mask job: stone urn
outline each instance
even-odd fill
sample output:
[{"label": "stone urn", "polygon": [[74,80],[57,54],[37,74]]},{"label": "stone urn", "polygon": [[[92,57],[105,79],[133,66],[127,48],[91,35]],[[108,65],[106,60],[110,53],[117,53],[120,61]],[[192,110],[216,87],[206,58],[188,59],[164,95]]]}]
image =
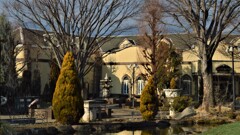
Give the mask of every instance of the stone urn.
[{"label": "stone urn", "polygon": [[172,104],[174,100],[175,97],[179,97],[181,92],[181,89],[163,89],[164,92],[168,100],[170,105],[169,114],[170,117],[174,117],[176,114],[175,110],[172,108]]},{"label": "stone urn", "polygon": [[167,98],[170,98],[179,97],[181,92],[181,89],[163,89],[163,91],[164,91]]}]

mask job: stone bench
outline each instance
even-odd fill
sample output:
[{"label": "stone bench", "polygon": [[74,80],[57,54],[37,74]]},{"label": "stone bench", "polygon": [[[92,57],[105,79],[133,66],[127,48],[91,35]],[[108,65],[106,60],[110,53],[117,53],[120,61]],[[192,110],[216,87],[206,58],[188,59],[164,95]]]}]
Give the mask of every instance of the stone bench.
[{"label": "stone bench", "polygon": [[119,105],[117,104],[109,104],[111,105],[106,105],[105,109],[107,113],[108,117],[111,117],[112,109],[118,109],[119,107]]}]

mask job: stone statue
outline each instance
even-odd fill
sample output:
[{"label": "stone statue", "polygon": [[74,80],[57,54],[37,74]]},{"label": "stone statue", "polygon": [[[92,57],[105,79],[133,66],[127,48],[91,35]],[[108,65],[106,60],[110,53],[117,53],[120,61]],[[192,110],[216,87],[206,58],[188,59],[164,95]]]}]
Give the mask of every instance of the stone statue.
[{"label": "stone statue", "polygon": [[110,95],[110,88],[113,86],[110,85],[111,81],[108,77],[106,73],[104,80],[103,78],[103,80],[100,80],[101,86],[100,97],[104,98],[108,98]]}]

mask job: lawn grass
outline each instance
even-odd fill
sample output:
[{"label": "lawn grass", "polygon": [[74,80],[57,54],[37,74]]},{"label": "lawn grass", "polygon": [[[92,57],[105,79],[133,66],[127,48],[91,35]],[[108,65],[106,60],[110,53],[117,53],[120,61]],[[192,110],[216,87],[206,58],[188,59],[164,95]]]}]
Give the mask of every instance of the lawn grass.
[{"label": "lawn grass", "polygon": [[240,122],[236,122],[234,123],[221,125],[217,127],[214,128],[202,133],[202,135],[240,135]]}]

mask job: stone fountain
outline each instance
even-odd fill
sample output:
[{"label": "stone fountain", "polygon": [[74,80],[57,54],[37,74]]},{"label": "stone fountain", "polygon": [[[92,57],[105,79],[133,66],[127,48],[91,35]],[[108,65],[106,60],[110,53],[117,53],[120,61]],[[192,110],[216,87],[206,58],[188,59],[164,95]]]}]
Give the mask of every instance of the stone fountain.
[{"label": "stone fountain", "polygon": [[110,95],[110,88],[113,86],[110,85],[111,81],[112,80],[108,77],[107,73],[102,81],[101,79],[100,82],[100,84],[101,88],[100,95],[101,98],[108,98]]}]

